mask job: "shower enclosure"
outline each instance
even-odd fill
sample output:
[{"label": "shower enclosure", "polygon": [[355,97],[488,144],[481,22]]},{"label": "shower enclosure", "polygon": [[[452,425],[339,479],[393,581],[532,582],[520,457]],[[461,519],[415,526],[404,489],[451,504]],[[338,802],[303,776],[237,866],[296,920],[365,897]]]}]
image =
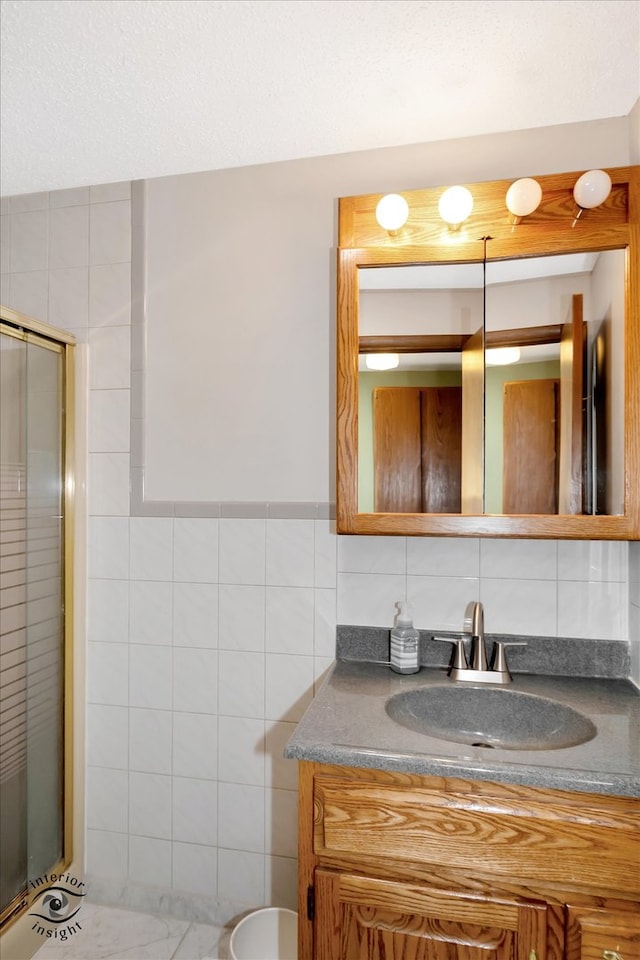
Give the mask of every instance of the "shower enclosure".
[{"label": "shower enclosure", "polygon": [[59,871],[71,861],[71,654],[71,579],[73,478],[70,471],[72,439],[73,338],[3,307],[0,322],[0,849],[0,918],[7,921],[22,910],[35,890],[34,882],[46,874]]}]

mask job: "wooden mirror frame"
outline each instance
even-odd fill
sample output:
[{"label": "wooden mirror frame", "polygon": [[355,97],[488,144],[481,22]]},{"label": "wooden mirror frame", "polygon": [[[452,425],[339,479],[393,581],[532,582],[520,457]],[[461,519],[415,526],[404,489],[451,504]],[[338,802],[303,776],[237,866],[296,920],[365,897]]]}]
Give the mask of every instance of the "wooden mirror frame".
[{"label": "wooden mirror frame", "polygon": [[[535,212],[516,223],[506,207],[505,197],[512,180],[467,184],[474,197],[474,212],[457,231],[451,231],[438,215],[438,201],[446,186],[401,193],[409,204],[409,220],[394,236],[380,227],[374,214],[382,193],[339,199],[339,239],[337,278],[337,530],[338,534],[509,537],[564,539],[640,539],[640,166],[607,169],[613,183],[610,195],[601,206],[583,211],[577,219],[573,188],[582,171],[535,178],[542,188],[542,202]],[[625,291],[625,356],[624,513],[620,515],[535,515],[372,513],[358,513],[358,447],[359,267],[478,261],[484,260],[484,237],[491,237],[491,260],[626,248]]]}]

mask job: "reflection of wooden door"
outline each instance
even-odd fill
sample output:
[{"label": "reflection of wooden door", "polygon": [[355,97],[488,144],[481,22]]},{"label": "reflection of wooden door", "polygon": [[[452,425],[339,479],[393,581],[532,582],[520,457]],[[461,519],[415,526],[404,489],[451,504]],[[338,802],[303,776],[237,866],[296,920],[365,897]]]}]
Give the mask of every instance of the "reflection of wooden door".
[{"label": "reflection of wooden door", "polygon": [[536,955],[542,959],[547,953],[547,906],[541,903],[508,902],[447,892],[422,885],[319,869],[316,873],[316,960],[464,960],[511,960]]},{"label": "reflection of wooden door", "polygon": [[466,340],[461,354],[462,368],[462,392],[463,396],[462,419],[462,482],[461,505],[462,512],[466,514],[482,514],[484,509],[484,334],[481,328]]},{"label": "reflection of wooden door", "polygon": [[506,382],[503,388],[503,510],[504,514],[556,514],[558,509],[557,447],[559,383],[553,379]]},{"label": "reflection of wooden door", "polygon": [[422,512],[421,473],[421,413],[419,388],[378,387],[373,390],[374,483],[374,511],[379,512]]},{"label": "reflection of wooden door", "polygon": [[374,482],[374,511],[380,512],[460,513],[461,453],[461,391],[459,387],[380,387],[373,390]]},{"label": "reflection of wooden door", "polygon": [[573,294],[571,320],[563,324],[560,345],[560,366],[561,370],[560,393],[560,446],[559,469],[559,495],[558,512],[564,514],[581,514],[583,510],[584,400],[584,370],[586,346],[586,329],[583,319],[583,294]]}]

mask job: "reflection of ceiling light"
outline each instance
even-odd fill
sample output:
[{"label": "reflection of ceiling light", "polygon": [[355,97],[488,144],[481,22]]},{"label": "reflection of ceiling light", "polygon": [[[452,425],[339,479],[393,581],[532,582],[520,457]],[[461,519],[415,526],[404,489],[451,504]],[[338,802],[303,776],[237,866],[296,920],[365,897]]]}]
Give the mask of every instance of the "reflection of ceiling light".
[{"label": "reflection of ceiling light", "polygon": [[462,186],[454,186],[449,188],[441,195],[438,206],[440,215],[444,221],[453,227],[457,227],[468,218],[472,211],[473,207],[473,198],[471,192],[466,188]]},{"label": "reflection of ceiling light", "polygon": [[518,362],[520,358],[520,349],[517,347],[505,347],[501,348],[490,348],[485,350],[485,361],[487,365],[507,365]]},{"label": "reflection of ceiling light", "polygon": [[371,370],[386,370],[398,367],[399,363],[399,354],[386,354],[380,353],[378,354],[368,354],[365,361],[366,367]]},{"label": "reflection of ceiling light", "polygon": [[408,218],[409,208],[406,200],[400,194],[390,194],[383,197],[378,203],[376,209],[376,218],[378,223],[392,235],[405,224]]}]

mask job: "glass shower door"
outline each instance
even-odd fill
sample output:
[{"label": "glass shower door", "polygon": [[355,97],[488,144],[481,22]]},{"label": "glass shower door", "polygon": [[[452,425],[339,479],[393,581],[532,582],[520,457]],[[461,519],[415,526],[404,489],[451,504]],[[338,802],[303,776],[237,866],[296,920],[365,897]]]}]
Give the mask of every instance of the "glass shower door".
[{"label": "glass shower door", "polygon": [[0,914],[12,909],[24,899],[30,881],[51,870],[64,859],[64,742],[65,638],[64,605],[65,588],[64,499],[64,346],[22,329],[3,324],[0,328],[0,651],[0,843],[2,850],[0,877]]}]

